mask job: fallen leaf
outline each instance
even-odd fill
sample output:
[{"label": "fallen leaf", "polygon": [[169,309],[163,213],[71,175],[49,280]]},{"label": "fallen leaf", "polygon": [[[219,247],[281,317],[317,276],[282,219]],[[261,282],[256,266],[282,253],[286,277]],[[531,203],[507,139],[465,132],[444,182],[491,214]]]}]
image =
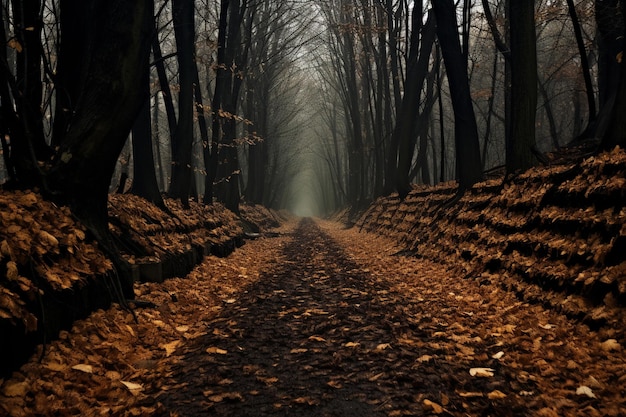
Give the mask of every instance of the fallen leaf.
[{"label": "fallen leaf", "polygon": [[436,414],[440,414],[444,412],[444,409],[438,404],[427,399],[426,398],[423,402],[424,406],[426,410],[431,411]]},{"label": "fallen leaf", "polygon": [[51,362],[46,364],[46,368],[53,371],[59,372],[67,370],[67,366],[68,365]]},{"label": "fallen leaf", "polygon": [[384,344],[379,344],[375,349],[376,351],[380,351],[385,350],[392,347],[391,346],[389,343],[382,343]]},{"label": "fallen leaf", "polygon": [[135,383],[126,381],[120,381],[131,393],[133,392],[137,392],[143,390],[143,386],[140,384]]},{"label": "fallen leaf", "polygon": [[422,355],[421,357],[416,360],[420,362],[422,363],[427,362],[429,362],[432,358],[432,356],[428,355]]},{"label": "fallen leaf", "polygon": [[591,388],[588,387],[583,385],[583,386],[578,387],[576,391],[576,394],[582,396],[586,396],[590,398],[596,398],[596,396],[591,389]]},{"label": "fallen leaf", "polygon": [[227,350],[221,349],[217,347],[210,347],[206,349],[206,352],[210,354],[219,354],[224,355],[228,353]]},{"label": "fallen leaf", "polygon": [[469,398],[482,397],[485,395],[481,392],[458,392],[459,396],[465,398]]},{"label": "fallen leaf", "polygon": [[602,349],[609,352],[612,351],[617,351],[621,350],[621,346],[617,340],[615,339],[609,339],[607,340],[600,345],[602,345]]},{"label": "fallen leaf", "polygon": [[310,336],[308,339],[311,341],[322,342],[326,342],[326,339],[323,338],[318,336]]},{"label": "fallen leaf", "polygon": [[170,357],[171,355],[181,343],[179,340],[168,343],[160,345],[161,348],[165,349],[166,353],[166,357]]},{"label": "fallen leaf", "polygon": [[384,376],[384,372],[382,372],[368,378],[369,383],[370,382],[373,382],[377,380],[381,377]]},{"label": "fallen leaf", "polygon": [[494,375],[495,370],[491,368],[471,368],[469,371],[470,375],[474,377],[493,377]]},{"label": "fallen leaf", "polygon": [[360,346],[360,343],[356,342],[349,342],[344,345],[344,346],[349,348],[352,347],[356,347]]},{"label": "fallen leaf", "polygon": [[187,332],[189,330],[189,326],[183,325],[184,326],[180,326],[176,327],[176,330],[182,333]]},{"label": "fallen leaf", "polygon": [[333,388],[337,389],[341,389],[342,388],[342,384],[338,381],[336,380],[332,380],[328,382],[327,381],[327,386],[328,385]]},{"label": "fallen leaf", "polygon": [[308,351],[308,349],[304,348],[295,348],[290,351],[290,353],[295,354],[304,353]]},{"label": "fallen leaf", "polygon": [[3,390],[3,394],[7,397],[24,397],[26,394],[30,385],[28,381],[16,382],[8,381],[6,385],[4,386]]},{"label": "fallen leaf", "polygon": [[310,397],[299,397],[295,399],[294,398],[294,403],[299,404],[306,404],[312,406],[317,404],[318,402],[312,398]]},{"label": "fallen leaf", "polygon": [[502,358],[505,354],[505,353],[501,351],[497,353],[492,356],[492,358],[498,360]]},{"label": "fallen leaf", "polygon": [[507,395],[502,392],[498,390],[495,390],[487,394],[487,397],[491,400],[502,399],[507,397]]},{"label": "fallen leaf", "polygon": [[280,380],[276,377],[265,377],[257,376],[257,380],[258,380],[266,384],[267,385],[271,385],[276,383]]},{"label": "fallen leaf", "polygon": [[91,365],[85,364],[79,364],[72,366],[72,369],[87,373],[93,373],[93,368]]}]

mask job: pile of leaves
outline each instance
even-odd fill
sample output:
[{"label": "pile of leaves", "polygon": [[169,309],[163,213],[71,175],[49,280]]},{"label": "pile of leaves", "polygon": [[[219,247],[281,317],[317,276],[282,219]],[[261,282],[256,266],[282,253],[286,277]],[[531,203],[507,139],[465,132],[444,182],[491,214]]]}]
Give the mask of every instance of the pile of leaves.
[{"label": "pile of leaves", "polygon": [[6,320],[15,325],[22,324],[27,332],[35,331],[38,324],[32,306],[39,298],[45,296],[47,292],[57,292],[84,285],[91,279],[101,276],[111,270],[112,264],[98,248],[97,243],[87,240],[85,227],[76,222],[66,207],[59,207],[45,200],[37,193],[30,191],[22,191],[12,192],[0,191],[0,320]]},{"label": "pile of leaves", "polygon": [[51,342],[45,347],[39,346],[28,362],[6,379],[0,378],[0,415],[23,416],[60,414],[90,416],[112,415],[119,416],[148,416],[169,415],[155,397],[167,389],[163,385],[172,362],[179,361],[183,346],[206,334],[207,322],[249,285],[258,279],[262,269],[269,261],[277,262],[281,245],[272,240],[259,239],[254,242],[255,252],[237,251],[227,258],[220,258],[210,255],[186,277],[173,278],[161,283],[135,283],[135,293],[141,301],[153,303],[157,308],[138,308],[132,313],[115,304],[108,310],[97,310],[86,319],[76,321],[70,331],[62,331],[59,338]]},{"label": "pile of leaves", "polygon": [[358,227],[393,237],[414,254],[443,262],[453,259],[458,273],[481,282],[502,285],[527,300],[549,305],[558,310],[596,326],[606,325],[621,328],[625,318],[626,288],[626,152],[617,149],[589,158],[578,164],[573,163],[535,168],[510,179],[493,179],[478,184],[454,204],[448,204],[456,194],[456,183],[446,183],[433,187],[416,187],[403,202],[395,195],[379,199],[358,221]]},{"label": "pile of leaves", "polygon": [[169,199],[164,200],[166,207],[162,209],[137,196],[116,194],[109,197],[110,228],[120,243],[123,255],[130,263],[159,262],[171,256],[177,256],[196,249],[201,253],[203,248],[208,245],[218,246],[225,245],[242,234],[235,215],[218,203],[208,206],[191,201],[188,209],[183,208],[179,200]]}]

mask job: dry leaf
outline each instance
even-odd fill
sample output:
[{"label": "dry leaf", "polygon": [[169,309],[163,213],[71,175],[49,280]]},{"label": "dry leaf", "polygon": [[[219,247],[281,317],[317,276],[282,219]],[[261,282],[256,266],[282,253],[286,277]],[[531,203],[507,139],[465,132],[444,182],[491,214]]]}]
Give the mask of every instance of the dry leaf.
[{"label": "dry leaf", "polygon": [[474,377],[493,377],[494,375],[495,370],[491,368],[471,368],[469,371],[470,375]]},{"label": "dry leaf", "polygon": [[502,351],[501,351],[497,353],[493,355],[492,354],[492,358],[498,360],[502,358],[503,356],[504,358],[505,353]]},{"label": "dry leaf", "polygon": [[210,347],[206,349],[206,352],[210,354],[219,354],[224,355],[228,353],[227,350],[221,349],[217,347]]},{"label": "dry leaf", "polygon": [[66,371],[67,370],[67,366],[68,365],[51,362],[45,365],[47,369],[58,372]]},{"label": "dry leaf", "polygon": [[424,406],[426,410],[431,411],[436,414],[440,414],[444,412],[444,409],[438,404],[427,399],[426,398],[423,402]]},{"label": "dry leaf", "polygon": [[425,362],[429,362],[432,358],[432,356],[428,355],[423,355],[416,360],[423,363]]},{"label": "dry leaf", "polygon": [[391,348],[391,345],[388,343],[378,344],[375,350],[378,351],[387,350],[385,349]]},{"label": "dry leaf", "polygon": [[290,353],[295,354],[304,353],[308,351],[308,349],[304,348],[295,348],[290,351]]},{"label": "dry leaf", "polygon": [[28,381],[16,382],[8,381],[3,389],[3,394],[7,397],[21,397],[25,396],[28,391],[30,385]]},{"label": "dry leaf", "polygon": [[318,336],[310,336],[308,339],[311,341],[322,342],[326,342],[326,339],[323,338]]},{"label": "dry leaf", "polygon": [[495,390],[487,394],[487,397],[491,400],[502,399],[507,397],[507,395],[502,392],[498,390]]},{"label": "dry leaf", "polygon": [[87,373],[93,373],[93,368],[91,365],[85,364],[79,364],[72,366],[72,369]]},{"label": "dry leaf", "polygon": [[615,339],[609,339],[607,340],[600,345],[602,345],[602,349],[609,352],[612,351],[617,351],[621,350],[621,346],[617,340]]},{"label": "dry leaf", "polygon": [[143,386],[140,384],[135,383],[126,381],[120,381],[131,393],[135,393],[140,391],[143,390]]},{"label": "dry leaf", "polygon": [[165,349],[166,353],[166,357],[172,356],[171,355],[181,343],[179,340],[168,343],[160,345],[161,348]]},{"label": "dry leaf", "polygon": [[590,388],[586,386],[581,386],[577,388],[576,393],[578,395],[582,396],[586,396],[590,398],[596,398],[596,396]]},{"label": "dry leaf", "polygon": [[356,347],[360,346],[360,343],[356,342],[349,342],[344,345],[344,346],[349,348],[352,347]]},{"label": "dry leaf", "polygon": [[17,264],[13,261],[9,261],[6,265],[7,270],[6,274],[6,278],[10,281],[14,281],[18,280],[19,276]]},{"label": "dry leaf", "polygon": [[459,396],[465,398],[471,398],[482,397],[485,395],[481,392],[458,392]]}]

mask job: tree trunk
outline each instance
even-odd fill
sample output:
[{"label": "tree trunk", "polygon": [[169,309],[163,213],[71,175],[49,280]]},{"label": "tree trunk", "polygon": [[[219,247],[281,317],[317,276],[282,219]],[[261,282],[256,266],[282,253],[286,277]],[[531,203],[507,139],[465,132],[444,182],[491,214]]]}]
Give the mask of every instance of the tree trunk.
[{"label": "tree trunk", "polygon": [[[602,140],[602,148],[607,150],[617,146],[626,149],[626,64],[622,56],[620,66],[621,74],[615,102],[611,116],[610,123],[607,131]],[[623,27],[626,27],[626,1],[621,0],[621,10],[623,22]]]},{"label": "tree trunk", "polygon": [[180,199],[184,207],[189,207],[189,200],[191,193],[192,171],[193,121],[193,87],[195,30],[194,25],[194,2],[187,0],[173,0],[172,3],[179,70],[179,80],[180,88],[178,104],[179,108],[178,115],[178,122],[174,135],[174,140],[176,144],[176,152],[173,156],[172,167],[172,175],[169,193],[171,197]]},{"label": "tree trunk", "polygon": [[436,34],[434,16],[430,13],[426,24],[423,29],[422,37],[418,55],[416,24],[413,24],[415,36],[412,36],[412,41],[416,45],[412,45],[408,63],[407,78],[405,84],[405,94],[396,119],[396,128],[394,132],[399,143],[398,152],[398,164],[396,176],[396,188],[401,198],[405,198],[411,188],[409,174],[411,168],[418,131],[418,119],[421,93],[428,71],[428,66]]},{"label": "tree trunk", "polygon": [[537,162],[533,152],[535,147],[535,128],[537,97],[537,70],[536,39],[534,13],[535,13],[534,1],[511,1],[509,10],[512,88],[511,93],[511,130],[510,145],[507,150],[506,161],[507,172],[511,173],[520,170],[525,170],[533,166]]},{"label": "tree trunk", "polygon": [[[107,201],[110,181],[119,155],[138,113],[145,99],[137,88],[148,64],[153,4],[151,0],[139,0],[132,2],[124,0],[63,0],[61,4],[62,28],[73,27],[68,33],[64,33],[63,39],[78,49],[62,44],[59,59],[59,66],[76,76],[70,89],[66,83],[59,87],[58,94],[71,92],[72,118],[66,133],[58,139],[60,148],[44,181],[47,194],[56,200],[69,205],[75,215],[88,227],[117,265],[123,269],[125,265],[111,241],[108,231]],[[129,274],[122,274],[124,296],[133,297],[132,281]],[[66,73],[60,78],[66,82],[72,79]],[[77,37],[68,37],[69,33]]]},{"label": "tree trunk", "polygon": [[469,86],[467,68],[464,64],[457,28],[456,11],[453,0],[440,0],[432,3],[437,21],[437,32],[446,69],[455,119],[455,139],[459,186],[462,191],[468,189],[482,178],[482,168],[480,154],[480,148],[477,127]]},{"label": "tree trunk", "polygon": [[150,72],[148,66],[144,70],[144,76],[140,88],[145,99],[138,116],[132,129],[133,165],[133,181],[131,189],[132,193],[141,197],[163,209],[166,209],[157,182],[152,143],[152,131],[150,109]]},{"label": "tree trunk", "polygon": [[41,5],[39,0],[13,0],[12,5],[15,22],[15,37],[21,48],[17,48],[16,65],[16,82],[17,96],[14,97],[16,110],[20,116],[21,126],[11,137],[13,162],[21,185],[27,187],[33,187],[40,186],[41,176],[39,170],[39,163],[48,160],[52,153],[45,142],[43,124],[43,115],[40,107],[42,100],[41,30],[43,25],[40,16],[40,9]]}]

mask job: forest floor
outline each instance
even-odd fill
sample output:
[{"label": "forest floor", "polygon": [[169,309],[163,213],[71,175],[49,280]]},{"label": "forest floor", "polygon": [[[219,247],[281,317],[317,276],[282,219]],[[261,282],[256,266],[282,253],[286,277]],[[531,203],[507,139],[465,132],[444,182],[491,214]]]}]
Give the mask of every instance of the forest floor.
[{"label": "forest floor", "polygon": [[0,381],[0,415],[163,416],[418,416],[437,415],[468,416],[626,416],[626,354],[609,329],[593,330],[556,312],[523,302],[497,285],[461,278],[444,265],[406,255],[392,240],[330,222],[304,219],[285,223],[275,236],[249,241],[226,259],[210,256],[187,277],[171,279],[161,284],[136,284],[137,299],[154,303],[135,308],[133,314],[116,306],[106,311],[97,311],[45,347],[7,381]]}]

